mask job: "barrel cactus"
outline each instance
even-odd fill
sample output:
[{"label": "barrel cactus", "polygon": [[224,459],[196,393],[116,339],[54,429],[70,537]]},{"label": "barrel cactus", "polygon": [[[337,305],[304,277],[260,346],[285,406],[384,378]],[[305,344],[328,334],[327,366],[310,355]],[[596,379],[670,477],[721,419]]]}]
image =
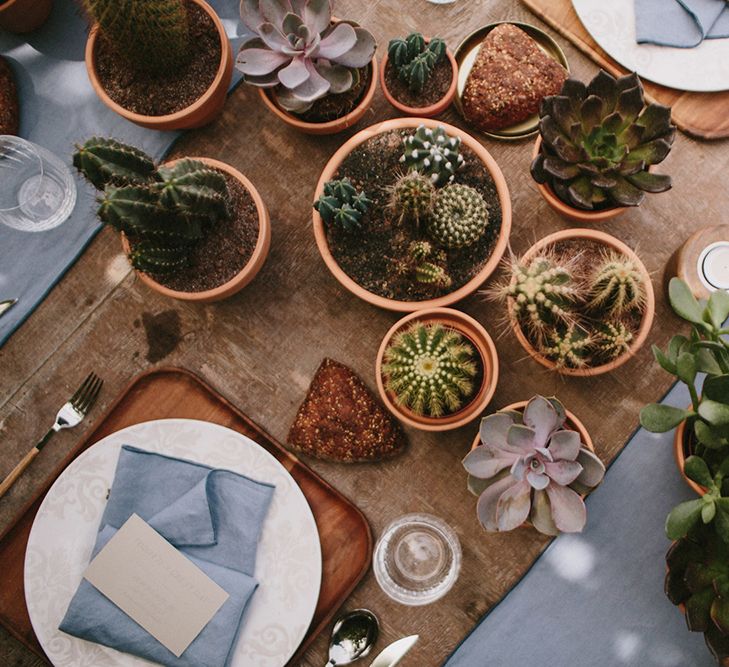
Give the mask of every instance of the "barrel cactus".
[{"label": "barrel cactus", "polygon": [[387,390],[393,394],[398,404],[405,406],[417,414],[435,418],[458,411],[473,396],[475,389],[474,381],[478,373],[477,354],[471,343],[460,333],[439,323],[425,323],[416,321],[404,330],[396,334],[385,350],[382,370]]},{"label": "barrel cactus", "polygon": [[446,46],[443,40],[437,37],[430,40],[427,44],[422,34],[414,32],[404,39],[400,38],[391,40],[388,47],[388,57],[399,78],[408,85],[409,89],[416,94],[422,92],[436,65],[444,59],[446,51]]},{"label": "barrel cactus", "polygon": [[399,160],[410,170],[415,170],[429,177],[434,184],[439,187],[453,181],[457,170],[461,168],[465,161],[460,152],[461,137],[450,137],[442,126],[434,128],[429,128],[421,124],[414,133],[404,137],[404,153]]},{"label": "barrel cactus", "polygon": [[597,325],[594,337],[594,348],[597,353],[608,360],[613,360],[630,350],[630,346],[634,339],[634,333],[621,321],[609,321]]},{"label": "barrel cactus", "polygon": [[643,276],[636,262],[632,259],[620,253],[613,251],[604,256],[602,260],[595,268],[589,279],[589,286],[590,298],[589,305],[592,309],[606,312],[611,315],[620,316],[632,310],[639,309],[645,303],[646,293]]},{"label": "barrel cactus", "polygon": [[561,325],[549,331],[540,349],[540,353],[555,363],[558,368],[568,368],[579,369],[589,365],[591,354],[591,349],[594,343],[594,337],[580,325],[575,323],[571,323],[567,325]]},{"label": "barrel cactus", "polygon": [[640,79],[634,73],[616,79],[603,70],[587,85],[574,79],[567,79],[559,95],[545,97],[541,105],[539,127],[542,140],[540,151],[531,166],[532,177],[539,183],[548,184],[562,201],[578,208],[590,210],[621,206],[637,206],[643,201],[646,192],[657,193],[671,189],[671,176],[649,172],[650,167],[663,161],[669,153],[675,136],[676,128],[672,125],[670,108],[657,104],[646,104]]},{"label": "barrel cactus", "polygon": [[428,235],[439,244],[449,249],[460,248],[471,245],[482,237],[488,224],[489,216],[488,206],[480,193],[470,186],[459,184],[451,184],[438,191],[432,213],[427,226]]},{"label": "barrel cactus", "polygon": [[346,232],[350,233],[360,229],[362,218],[371,202],[363,191],[358,192],[349,179],[345,178],[326,182],[324,186],[323,193],[315,203],[314,207],[327,225],[335,226]]},{"label": "barrel cactus", "polygon": [[398,221],[411,220],[419,227],[420,222],[431,215],[436,192],[435,187],[429,178],[417,171],[411,171],[398,177],[396,181],[389,189],[390,194],[389,209],[397,217]]}]

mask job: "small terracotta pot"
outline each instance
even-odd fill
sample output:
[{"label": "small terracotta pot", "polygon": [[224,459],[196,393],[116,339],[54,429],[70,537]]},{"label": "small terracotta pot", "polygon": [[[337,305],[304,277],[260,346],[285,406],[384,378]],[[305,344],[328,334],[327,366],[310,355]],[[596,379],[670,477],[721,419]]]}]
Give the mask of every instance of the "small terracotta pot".
[{"label": "small terracotta pot", "polygon": [[[269,213],[260,195],[248,178],[231,166],[214,159],[201,157],[191,158],[199,160],[211,167],[223,171],[237,179],[249,192],[254,201],[258,213],[259,229],[257,242],[252,255],[244,267],[235,276],[225,283],[212,289],[198,292],[187,292],[174,290],[164,286],[145,273],[137,271],[139,278],[149,287],[165,296],[179,300],[203,303],[209,303],[226,299],[241,290],[253,280],[264,264],[270,247],[271,237],[271,227]],[[122,233],[122,244],[125,255],[130,252],[130,243]],[[174,165],[176,159],[165,164]]]},{"label": "small terracotta pot", "polygon": [[[379,72],[381,88],[385,97],[389,103],[404,115],[415,116],[423,118],[428,118],[439,115],[445,111],[450,105],[455,97],[457,85],[458,73],[458,64],[450,49],[446,49],[446,55],[451,65],[452,73],[451,83],[445,95],[438,101],[431,105],[423,107],[411,107],[397,100],[389,90],[386,84],[386,69],[388,61],[388,56],[387,52],[383,57]],[[431,40],[426,39],[426,45]]]},{"label": "small terracotta pot", "polygon": [[204,0],[192,0],[204,10],[214,22],[221,44],[221,59],[213,82],[203,95],[188,107],[174,113],[160,116],[153,116],[135,113],[126,109],[111,99],[102,86],[96,71],[96,46],[99,35],[99,25],[94,25],[91,29],[86,46],[85,59],[89,79],[96,93],[104,104],[123,117],[140,126],[157,130],[177,130],[201,127],[213,121],[221,112],[225,103],[229,86],[231,82],[234,63],[232,49],[223,25],[216,13]]},{"label": "small terracotta pot", "polygon": [[[456,429],[474,420],[486,407],[493,396],[498,381],[499,365],[496,349],[490,336],[480,323],[466,314],[456,310],[445,308],[435,308],[412,313],[402,318],[392,326],[383,339],[378,351],[375,370],[378,389],[381,399],[392,414],[406,424],[425,431],[436,432]],[[483,377],[481,385],[471,401],[459,411],[439,418],[422,416],[397,403],[394,396],[386,390],[382,369],[385,351],[394,335],[414,320],[439,323],[456,330],[468,339],[479,354],[483,371]]]},{"label": "small terracotta pot", "polygon": [[0,4],[0,28],[13,33],[27,33],[33,31],[41,26],[48,18],[52,9],[52,0],[7,0],[4,4]]},{"label": "small terracotta pot", "polygon": [[554,370],[563,375],[583,377],[594,376],[610,372],[621,366],[632,358],[645,342],[650,331],[655,313],[655,297],[650,276],[640,259],[629,247],[613,236],[597,230],[577,228],[575,229],[558,231],[545,237],[532,246],[522,257],[527,261],[545,248],[560,242],[579,239],[586,239],[614,249],[632,259],[639,268],[645,285],[646,297],[641,324],[629,351],[608,363],[599,366],[579,369],[569,368],[558,368],[554,362],[539,354],[524,334],[513,314],[513,301],[510,297],[507,302],[510,323],[516,338],[533,359],[549,370]]},{"label": "small terracotta pot", "polygon": [[707,489],[688,478],[684,471],[685,462],[687,457],[687,449],[689,448],[687,423],[684,419],[676,429],[674,435],[674,454],[679,471],[683,479],[692,490],[700,496],[707,494]]},{"label": "small terracotta pot", "polygon": [[377,307],[400,312],[408,312],[445,307],[457,302],[476,291],[480,286],[496,269],[506,249],[511,229],[512,213],[509,192],[504,176],[491,154],[475,139],[459,128],[433,119],[417,118],[399,118],[385,121],[360,131],[343,144],[332,156],[322,172],[316,189],[314,202],[321,196],[325,184],[334,177],[344,159],[358,146],[376,135],[392,130],[415,129],[421,124],[431,128],[442,126],[449,135],[460,137],[463,144],[469,147],[483,163],[494,180],[502,211],[502,218],[499,236],[491,255],[480,271],[463,286],[441,297],[419,301],[406,301],[390,299],[367,291],[346,274],[333,257],[328,245],[324,224],[318,212],[313,211],[313,227],[318,248],[327,266],[336,279],[354,295]]},{"label": "small terracotta pot", "polygon": [[293,114],[281,108],[274,100],[271,94],[267,89],[259,88],[259,94],[265,105],[286,124],[306,134],[325,135],[338,133],[356,124],[364,115],[370,106],[375,93],[376,85],[377,60],[374,56],[369,66],[370,78],[368,86],[362,98],[356,107],[347,114],[334,120],[318,123],[304,121]]},{"label": "small terracotta pot", "polygon": [[[538,189],[540,193],[552,209],[568,220],[583,224],[591,224],[600,223],[618,216],[626,211],[628,207],[616,207],[594,211],[580,209],[564,202],[557,196],[549,185],[545,184],[536,183]],[[539,153],[542,142],[541,136],[538,136],[536,141],[532,157],[535,158]]]}]

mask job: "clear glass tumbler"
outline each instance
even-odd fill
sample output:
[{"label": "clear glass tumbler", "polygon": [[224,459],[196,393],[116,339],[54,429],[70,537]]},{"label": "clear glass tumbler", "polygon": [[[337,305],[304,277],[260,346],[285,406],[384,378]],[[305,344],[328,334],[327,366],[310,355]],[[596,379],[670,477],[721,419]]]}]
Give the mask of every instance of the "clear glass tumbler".
[{"label": "clear glass tumbler", "polygon": [[427,514],[408,514],[397,519],[387,526],[376,545],[373,558],[373,568],[378,583],[384,592],[395,601],[412,606],[429,604],[440,598],[450,590],[458,578],[461,564],[461,550],[459,541],[453,529],[437,517]]},{"label": "clear glass tumbler", "polygon": [[42,147],[16,136],[0,135],[0,223],[21,231],[32,232],[42,232],[58,226],[70,216],[76,201],[76,186],[69,168],[54,154]]}]

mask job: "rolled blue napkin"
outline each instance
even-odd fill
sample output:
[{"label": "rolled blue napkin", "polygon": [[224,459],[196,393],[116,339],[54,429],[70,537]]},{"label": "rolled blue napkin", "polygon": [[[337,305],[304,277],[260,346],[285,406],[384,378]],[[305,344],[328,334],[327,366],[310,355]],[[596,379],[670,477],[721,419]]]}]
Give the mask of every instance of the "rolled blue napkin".
[{"label": "rolled blue napkin", "polygon": [[243,613],[258,584],[254,578],[258,539],[275,487],[232,472],[123,445],[121,449],[113,483],[92,554],[92,559],[134,513],[142,518],[227,592],[230,596],[208,624],[178,658],[88,582],[83,579],[59,627],[63,632],[171,667],[224,667],[230,664],[240,630]]},{"label": "rolled blue napkin", "polygon": [[693,48],[702,43],[704,39],[729,38],[729,6],[726,0],[635,0],[636,41],[641,44],[650,44],[683,48]]}]

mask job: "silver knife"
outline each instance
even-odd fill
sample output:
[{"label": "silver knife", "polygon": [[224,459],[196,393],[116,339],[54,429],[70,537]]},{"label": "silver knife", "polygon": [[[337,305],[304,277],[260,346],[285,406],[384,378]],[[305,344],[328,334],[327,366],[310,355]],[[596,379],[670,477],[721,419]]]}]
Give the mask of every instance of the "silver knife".
[{"label": "silver knife", "polygon": [[18,299],[9,299],[11,300],[0,301],[0,316],[1,316],[17,303]]},{"label": "silver knife", "polygon": [[419,635],[413,635],[397,640],[384,649],[375,659],[369,667],[395,667],[419,639]]}]

